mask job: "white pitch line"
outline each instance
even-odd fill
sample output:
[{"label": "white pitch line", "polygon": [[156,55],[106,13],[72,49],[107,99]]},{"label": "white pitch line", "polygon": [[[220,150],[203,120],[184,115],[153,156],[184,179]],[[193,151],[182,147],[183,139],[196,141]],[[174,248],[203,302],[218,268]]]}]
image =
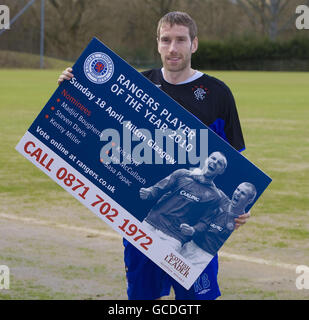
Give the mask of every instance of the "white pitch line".
[{"label": "white pitch line", "polygon": [[267,260],[260,258],[246,256],[242,255],[227,253],[223,251],[219,251],[219,257],[228,258],[235,260],[243,261],[248,262],[266,265],[275,267],[279,267],[284,269],[293,270],[295,273],[296,267],[299,265],[290,264],[279,262]]},{"label": "white pitch line", "polygon": [[[15,216],[17,215],[0,213],[0,218],[17,221],[44,226],[60,228],[69,230],[82,232],[96,234],[111,238],[119,239],[123,238],[116,233],[89,228],[81,227],[74,226],[65,224],[54,223],[51,221],[43,220],[39,220],[34,218]],[[228,253],[223,251],[219,251],[219,257],[227,258],[235,260],[248,262],[276,267],[295,271],[297,266],[297,265],[267,260],[260,258],[252,257],[243,255]]]},{"label": "white pitch line", "polygon": [[114,238],[121,239],[121,236],[116,233],[115,233],[89,228],[75,226],[64,224],[55,223],[51,221],[43,220],[39,220],[34,218],[22,217],[10,214],[6,214],[0,213],[0,218],[2,218],[12,220],[29,223],[39,225],[60,228],[69,230],[82,232],[96,234],[109,237],[110,238]]}]

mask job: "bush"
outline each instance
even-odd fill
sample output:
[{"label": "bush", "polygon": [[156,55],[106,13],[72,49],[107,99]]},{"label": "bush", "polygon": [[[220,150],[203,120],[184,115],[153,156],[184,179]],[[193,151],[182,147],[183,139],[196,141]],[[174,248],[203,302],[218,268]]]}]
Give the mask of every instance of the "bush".
[{"label": "bush", "polygon": [[259,39],[250,38],[242,39],[231,39],[224,42],[218,41],[200,41],[198,51],[192,57],[192,66],[197,69],[236,70],[286,70],[309,71],[309,38],[301,37],[297,37],[287,41],[279,41],[275,42],[265,38]]}]

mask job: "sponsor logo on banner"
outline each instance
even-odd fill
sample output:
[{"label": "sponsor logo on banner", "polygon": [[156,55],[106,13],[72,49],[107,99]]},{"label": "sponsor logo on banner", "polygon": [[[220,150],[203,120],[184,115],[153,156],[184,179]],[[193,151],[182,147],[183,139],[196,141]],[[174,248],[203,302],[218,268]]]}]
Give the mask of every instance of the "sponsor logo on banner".
[{"label": "sponsor logo on banner", "polygon": [[187,198],[188,199],[193,200],[197,202],[200,202],[200,198],[199,198],[196,196],[185,191],[186,190],[181,190],[180,192],[180,196],[181,195]]},{"label": "sponsor logo on banner", "polygon": [[95,52],[88,56],[84,64],[84,72],[87,78],[92,82],[97,84],[101,84],[105,83],[110,80],[114,73],[114,64],[112,60],[107,54],[100,52]]},{"label": "sponsor logo on banner", "polygon": [[223,229],[222,227],[213,223],[211,223],[210,226],[214,229],[216,229],[221,232]]}]

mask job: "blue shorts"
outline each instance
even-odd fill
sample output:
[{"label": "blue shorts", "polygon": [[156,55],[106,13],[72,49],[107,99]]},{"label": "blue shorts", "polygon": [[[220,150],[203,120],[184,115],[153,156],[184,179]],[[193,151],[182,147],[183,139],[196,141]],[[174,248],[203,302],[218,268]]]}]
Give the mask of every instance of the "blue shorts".
[{"label": "blue shorts", "polygon": [[221,295],[217,281],[218,269],[218,257],[216,254],[214,257],[189,290],[187,290],[183,287],[175,280],[126,240],[124,238],[123,243],[125,247],[124,254],[124,259],[126,271],[127,283],[127,294],[129,300],[154,300],[170,294],[171,286],[174,290],[176,300],[214,300]]}]

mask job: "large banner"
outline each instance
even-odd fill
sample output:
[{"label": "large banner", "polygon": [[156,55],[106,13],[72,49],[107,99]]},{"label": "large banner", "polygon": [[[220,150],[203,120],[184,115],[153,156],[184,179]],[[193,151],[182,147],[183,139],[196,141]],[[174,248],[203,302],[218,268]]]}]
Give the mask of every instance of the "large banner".
[{"label": "large banner", "polygon": [[147,256],[188,290],[234,229],[234,218],[245,211],[249,210],[272,180],[216,134],[94,37],[73,66],[74,77],[59,86],[16,147],[19,152]]}]

